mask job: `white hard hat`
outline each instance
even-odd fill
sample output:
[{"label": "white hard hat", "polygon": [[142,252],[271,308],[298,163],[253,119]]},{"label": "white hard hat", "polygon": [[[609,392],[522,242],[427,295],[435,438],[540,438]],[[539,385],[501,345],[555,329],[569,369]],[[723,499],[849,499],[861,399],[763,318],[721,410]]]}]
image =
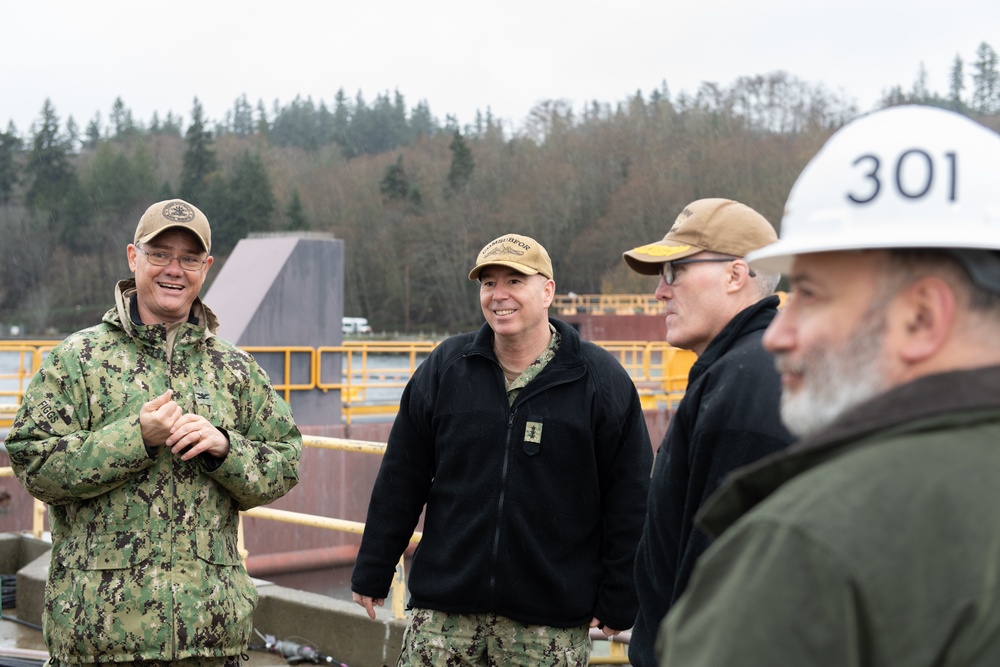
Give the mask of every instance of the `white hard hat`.
[{"label": "white hard hat", "polygon": [[950,248],[1000,250],[1000,135],[964,116],[934,107],[900,106],[874,112],[849,123],[834,134],[800,174],[789,195],[778,241],[746,256],[749,263],[768,271],[787,272],[795,255],[828,251],[885,248]]}]

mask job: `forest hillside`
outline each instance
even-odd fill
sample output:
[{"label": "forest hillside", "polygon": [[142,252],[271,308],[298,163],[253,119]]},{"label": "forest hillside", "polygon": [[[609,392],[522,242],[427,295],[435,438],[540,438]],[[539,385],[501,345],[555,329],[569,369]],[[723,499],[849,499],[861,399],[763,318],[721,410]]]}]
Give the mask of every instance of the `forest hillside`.
[{"label": "forest hillside", "polygon": [[[138,122],[119,97],[105,121],[98,112],[82,129],[73,118],[60,119],[56,104],[47,100],[34,125],[23,133],[11,125],[0,136],[0,233],[4,242],[0,270],[0,336],[14,326],[24,335],[58,335],[96,323],[111,303],[114,281],[129,275],[124,253],[140,214],[153,201],[179,195],[202,208],[213,223],[215,274],[239,239],[251,234],[294,231],[327,233],[346,241],[345,314],[367,317],[376,330],[462,330],[481,322],[476,286],[465,278],[481,245],[504,232],[532,235],[550,251],[559,293],[650,293],[656,285],[626,270],[620,253],[638,244],[661,238],[685,203],[704,197],[728,197],[747,203],[778,226],[786,197],[798,173],[834,130],[861,113],[851,102],[782,72],[740,78],[727,87],[706,84],[692,94],[671,95],[666,86],[614,103],[596,102],[577,110],[560,101],[541,102],[517,130],[500,125],[488,112],[462,128],[450,117],[438,120],[425,102],[408,109],[401,92],[381,94],[372,102],[338,92],[329,105],[308,99],[268,108],[239,98],[224,119],[206,119],[196,98],[187,122],[173,116]],[[921,102],[954,109],[1000,130],[1000,86],[995,53],[984,43],[970,76],[963,76],[960,60],[948,94],[928,92],[918,79],[911,88],[889,87],[880,106]]]}]

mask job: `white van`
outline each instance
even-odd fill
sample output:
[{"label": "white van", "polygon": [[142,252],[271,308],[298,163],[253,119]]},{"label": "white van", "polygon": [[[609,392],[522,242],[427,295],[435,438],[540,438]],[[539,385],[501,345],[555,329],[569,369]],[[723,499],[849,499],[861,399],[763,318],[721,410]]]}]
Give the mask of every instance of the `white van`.
[{"label": "white van", "polygon": [[367,318],[361,317],[342,317],[342,333],[345,335],[368,335],[372,334],[372,329],[368,322]]}]

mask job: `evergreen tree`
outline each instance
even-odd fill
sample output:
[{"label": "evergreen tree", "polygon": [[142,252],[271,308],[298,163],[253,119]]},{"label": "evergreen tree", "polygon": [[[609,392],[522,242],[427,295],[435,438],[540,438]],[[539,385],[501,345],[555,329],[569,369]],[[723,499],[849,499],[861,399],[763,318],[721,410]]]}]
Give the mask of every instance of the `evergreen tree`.
[{"label": "evergreen tree", "polygon": [[89,148],[96,148],[101,139],[101,117],[99,112],[96,112],[95,115],[88,124],[85,133],[84,147]]},{"label": "evergreen tree", "polygon": [[94,154],[81,169],[81,180],[94,209],[98,211],[114,210],[121,206],[130,202],[132,195],[132,171],[130,162],[124,151],[113,142],[102,142],[95,150]]},{"label": "evergreen tree", "polygon": [[293,188],[290,200],[284,212],[286,223],[286,228],[292,231],[307,230],[311,227],[305,214],[298,188]]},{"label": "evergreen tree", "polygon": [[195,97],[192,112],[192,121],[185,135],[187,147],[183,159],[180,192],[179,196],[204,209],[207,202],[203,201],[208,193],[211,177],[218,168],[218,164],[215,154],[211,132],[205,129],[202,106]]},{"label": "evergreen tree", "polygon": [[956,111],[960,111],[964,110],[965,106],[962,99],[962,95],[965,87],[963,68],[963,62],[960,56],[956,54],[949,76],[949,92],[948,99],[952,109]]},{"label": "evergreen tree", "polygon": [[118,144],[111,142],[102,142],[95,151],[91,160],[81,167],[81,179],[92,210],[116,213],[126,216],[131,209],[141,205],[154,197],[157,191],[154,157],[144,143],[138,142],[132,157]]},{"label": "evergreen tree", "polygon": [[81,144],[79,127],[72,115],[67,118],[66,127],[66,142],[68,150],[72,153],[76,152],[77,146]]},{"label": "evergreen tree", "polygon": [[388,104],[388,97],[385,98],[386,102],[386,122],[388,126],[391,141],[396,145],[406,145],[412,142],[413,136],[411,135],[408,123],[404,97],[397,88],[394,92],[394,101],[390,108]]},{"label": "evergreen tree", "polygon": [[452,156],[451,164],[447,178],[449,192],[456,193],[464,189],[470,179],[475,166],[472,153],[459,131],[455,130],[453,134],[453,139],[449,146]]},{"label": "evergreen tree", "polygon": [[138,129],[134,121],[132,111],[126,107],[120,96],[115,99],[111,112],[110,121],[114,139],[123,139],[136,134]]},{"label": "evergreen tree", "polygon": [[419,207],[422,202],[422,195],[416,184],[411,183],[403,165],[403,157],[400,153],[395,163],[388,166],[380,183],[380,192],[389,200],[407,201],[415,207]]},{"label": "evergreen tree", "polygon": [[883,91],[882,97],[879,103],[881,107],[888,107],[902,105],[908,103],[908,99],[900,85],[895,85],[887,91]]},{"label": "evergreen tree", "polygon": [[295,146],[308,150],[314,150],[320,146],[320,139],[317,131],[318,125],[318,114],[310,96],[303,101],[298,95],[289,106],[282,109],[276,114],[272,123],[269,136],[274,143],[280,146]]},{"label": "evergreen tree", "polygon": [[428,103],[423,100],[416,105],[411,113],[410,118],[410,134],[415,138],[432,135],[437,131],[438,127],[437,121],[432,116]]},{"label": "evergreen tree", "polygon": [[989,114],[996,113],[1000,107],[1000,74],[998,70],[997,53],[984,41],[977,50],[976,55],[977,59],[974,64],[972,100],[971,106],[976,111],[983,114]]},{"label": "evergreen tree", "polygon": [[317,146],[324,146],[333,142],[335,134],[333,115],[326,106],[325,102],[321,100],[319,104],[316,120],[316,126],[315,131],[317,135]]},{"label": "evergreen tree", "polygon": [[395,162],[387,167],[380,183],[380,191],[387,199],[394,200],[405,200],[409,194],[410,184],[403,165],[403,156],[400,154]]},{"label": "evergreen tree", "polygon": [[334,99],[335,105],[332,117],[332,140],[339,145],[344,153],[349,157],[346,152],[348,145],[347,137],[351,118],[351,111],[349,103],[342,87],[337,92]]},{"label": "evergreen tree", "polygon": [[165,135],[180,137],[181,135],[181,130],[182,118],[173,115],[172,111],[168,111],[167,117],[164,121],[160,132]]},{"label": "evergreen tree", "polygon": [[922,61],[919,66],[918,74],[911,91],[910,100],[916,103],[926,103],[930,96],[927,86],[927,71],[924,63]]},{"label": "evergreen tree", "polygon": [[221,210],[213,211],[213,227],[216,232],[213,236],[213,251],[221,255],[228,254],[240,239],[244,238],[250,233],[270,230],[272,226],[272,218],[276,209],[271,181],[258,154],[252,154],[246,149],[235,165],[225,193],[212,198],[214,203],[225,203]]},{"label": "evergreen tree", "polygon": [[11,199],[18,180],[17,160],[22,146],[21,141],[12,122],[8,126],[8,131],[0,134],[0,203],[7,205]]},{"label": "evergreen tree", "polygon": [[100,253],[117,246],[116,240],[121,234],[121,220],[130,218],[136,210],[141,210],[154,198],[156,191],[155,165],[150,150],[139,141],[131,158],[121,142],[104,141],[99,144],[91,157],[80,165],[79,177],[83,186],[81,190],[82,208],[87,214],[78,217],[72,228],[67,230],[67,236],[75,249],[89,253]]},{"label": "evergreen tree", "polygon": [[69,160],[69,149],[66,139],[60,134],[59,121],[51,101],[47,98],[43,105],[40,121],[32,141],[32,149],[28,156],[26,171],[33,178],[26,194],[26,202],[30,208],[48,210],[56,217],[76,187],[76,175]]},{"label": "evergreen tree", "polygon": [[231,130],[234,135],[242,137],[253,135],[255,126],[253,118],[253,109],[248,102],[245,94],[243,94],[235,101],[232,116]]},{"label": "evergreen tree", "polygon": [[262,100],[258,100],[257,109],[256,132],[264,137],[269,134],[270,126],[266,109]]}]

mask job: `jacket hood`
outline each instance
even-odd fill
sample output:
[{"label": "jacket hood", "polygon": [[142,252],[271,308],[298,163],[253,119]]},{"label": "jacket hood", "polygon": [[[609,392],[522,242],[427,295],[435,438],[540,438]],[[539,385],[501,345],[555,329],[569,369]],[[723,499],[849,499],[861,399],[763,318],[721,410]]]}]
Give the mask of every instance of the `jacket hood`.
[{"label": "jacket hood", "polygon": [[[128,335],[134,337],[137,333],[130,314],[132,297],[137,293],[135,278],[119,280],[115,289],[115,308],[109,311],[104,317],[104,321],[120,326]],[[219,324],[217,317],[197,296],[191,307],[191,312],[197,320],[197,325],[205,328],[204,338],[206,339],[216,335]]]}]

